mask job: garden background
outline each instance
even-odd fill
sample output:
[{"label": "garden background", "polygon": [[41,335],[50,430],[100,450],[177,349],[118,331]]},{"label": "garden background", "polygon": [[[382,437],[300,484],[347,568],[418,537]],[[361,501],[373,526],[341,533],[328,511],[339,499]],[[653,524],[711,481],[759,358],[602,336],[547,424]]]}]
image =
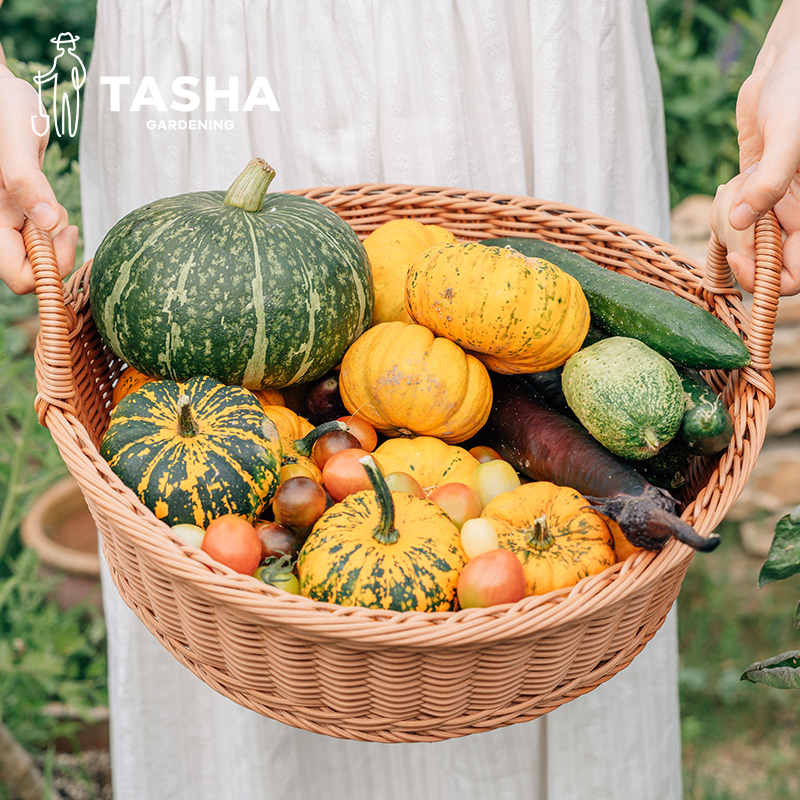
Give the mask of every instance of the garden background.
[{"label": "garden background", "polygon": [[[713,555],[693,559],[679,598],[684,785],[686,800],[793,799],[800,796],[800,777],[795,767],[800,746],[800,694],[740,681],[741,672],[751,663],[785,651],[800,649],[800,636],[793,623],[799,588],[793,579],[758,588],[757,579],[777,516],[800,502],[800,451],[797,439],[800,417],[786,398],[797,397],[799,306],[787,302],[780,318],[777,415],[769,430],[764,464],[719,530],[724,542]],[[35,382],[32,348],[36,327],[36,298],[15,296],[0,285],[0,748],[7,745],[3,730],[25,749],[42,771],[46,786],[56,785],[67,797],[109,797],[106,773],[94,774],[98,755],[77,737],[84,723],[51,713],[67,706],[88,720],[106,704],[105,632],[102,616],[90,602],[62,610],[51,598],[52,580],[41,577],[37,554],[22,543],[19,524],[39,494],[67,474],[48,432],[39,426],[33,408]],[[773,0],[648,0],[664,96],[675,241],[700,259],[708,238],[707,209],[715,189],[739,171],[734,108],[738,89],[750,70],[779,2]],[[91,0],[7,0],[0,9],[0,37],[12,70],[29,80],[52,61],[51,39],[66,30],[80,37],[77,52],[89,66],[95,7]],[[72,221],[81,226],[77,141],[62,137],[50,143],[43,166]],[[14,798],[10,783],[0,773],[0,800]]]}]

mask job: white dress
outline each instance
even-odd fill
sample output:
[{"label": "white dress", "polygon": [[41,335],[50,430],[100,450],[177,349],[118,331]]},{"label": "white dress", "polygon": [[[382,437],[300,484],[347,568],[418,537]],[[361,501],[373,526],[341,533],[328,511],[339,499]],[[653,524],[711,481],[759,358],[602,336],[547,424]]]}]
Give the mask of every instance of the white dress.
[{"label": "white dress", "polygon": [[[668,238],[668,200],[661,95],[644,0],[147,0],[138,2],[101,0],[83,111],[81,149],[86,256],[122,215],[152,199],[191,190],[226,188],[252,156],[264,157],[278,170],[271,190],[368,182],[387,182],[447,186],[525,195],[571,203]],[[120,599],[106,572],[103,594],[109,633],[114,800],[318,800],[482,800],[492,797],[516,800],[678,800],[681,796],[675,613],[630,667],[595,691],[533,722],[435,744],[366,744],[312,734],[260,717],[215,693],[165,652]]]}]

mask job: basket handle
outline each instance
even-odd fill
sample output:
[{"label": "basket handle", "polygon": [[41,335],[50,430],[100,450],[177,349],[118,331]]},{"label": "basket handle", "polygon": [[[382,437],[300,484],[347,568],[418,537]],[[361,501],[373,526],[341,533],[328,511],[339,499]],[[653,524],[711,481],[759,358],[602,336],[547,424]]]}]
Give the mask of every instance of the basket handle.
[{"label": "basket handle", "polygon": [[[751,356],[751,369],[768,371],[772,369],[770,354],[777,315],[782,264],[782,240],[781,229],[773,210],[757,221],[755,228],[756,262],[754,281],[753,299],[747,343]],[[723,293],[734,288],[734,278],[727,260],[727,251],[713,232],[707,254],[704,288],[711,293]]]},{"label": "basket handle", "polygon": [[70,342],[70,331],[64,294],[65,288],[59,272],[54,248],[50,237],[36,226],[30,219],[26,219],[21,232],[34,275],[36,295],[38,299],[40,324],[38,356],[36,365],[39,390],[36,401],[40,421],[44,422],[44,412],[48,404],[53,405],[74,413],[76,392],[73,376]]}]

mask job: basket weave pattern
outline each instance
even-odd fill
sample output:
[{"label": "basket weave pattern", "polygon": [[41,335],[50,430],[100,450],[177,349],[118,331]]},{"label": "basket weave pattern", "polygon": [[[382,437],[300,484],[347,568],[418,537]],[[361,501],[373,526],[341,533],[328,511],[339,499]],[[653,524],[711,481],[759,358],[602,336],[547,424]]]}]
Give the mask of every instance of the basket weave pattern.
[{"label": "basket weave pattern", "polygon": [[[108,421],[112,387],[125,366],[103,344],[93,324],[88,292],[91,261],[61,284],[49,239],[28,223],[23,231],[36,278],[42,326],[35,354],[39,392],[36,409],[81,488],[101,534],[103,552],[121,597],[169,652],[215,690],[256,712],[300,728],[337,737],[384,742],[440,741],[533,719],[589,691],[624,669],[658,630],[675,599],[694,551],[672,540],[661,553],[643,552],[569,588],[507,606],[442,613],[398,612],[339,607],[288,594],[223,567],[174,536],[111,471],[97,450]],[[757,280],[752,314],[745,312],[719,244],[712,242],[706,270],[668,244],[614,221],[576,208],[527,198],[436,187],[361,185],[296,191],[331,207],[363,237],[390,218],[408,217],[450,228],[460,240],[521,235],[535,236],[569,248],[609,268],[668,289],[708,309],[746,340],[754,362],[744,370],[706,374],[731,410],[735,427],[732,445],[717,459],[695,459],[683,492],[683,516],[702,536],[711,533],[743,488],[763,443],[768,411],[775,401],[769,356],[776,315],[781,257],[780,233],[772,216],[759,223]]]}]

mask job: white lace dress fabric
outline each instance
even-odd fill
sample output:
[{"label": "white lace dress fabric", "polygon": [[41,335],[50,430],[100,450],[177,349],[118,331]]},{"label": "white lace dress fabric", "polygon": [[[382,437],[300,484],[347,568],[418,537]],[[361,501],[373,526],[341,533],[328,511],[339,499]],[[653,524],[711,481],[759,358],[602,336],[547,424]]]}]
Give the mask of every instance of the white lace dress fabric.
[{"label": "white lace dress fabric", "polygon": [[[404,183],[528,195],[578,206],[668,238],[668,202],[661,95],[644,0],[188,0],[100,1],[94,48],[84,97],[81,151],[84,227],[87,258],[120,216],[155,198],[197,189],[225,189],[252,156],[264,157],[277,169],[273,190],[359,183]],[[518,800],[678,800],[681,796],[675,612],[634,663],[608,683],[538,720],[447,742],[427,744],[377,744],[353,742],[305,732],[262,717],[218,695],[172,658],[125,605],[105,572],[104,601],[109,630],[114,800],[346,800],[483,800],[490,797]],[[247,99],[255,83],[259,102],[248,109]],[[205,79],[214,77],[213,109]]]}]

